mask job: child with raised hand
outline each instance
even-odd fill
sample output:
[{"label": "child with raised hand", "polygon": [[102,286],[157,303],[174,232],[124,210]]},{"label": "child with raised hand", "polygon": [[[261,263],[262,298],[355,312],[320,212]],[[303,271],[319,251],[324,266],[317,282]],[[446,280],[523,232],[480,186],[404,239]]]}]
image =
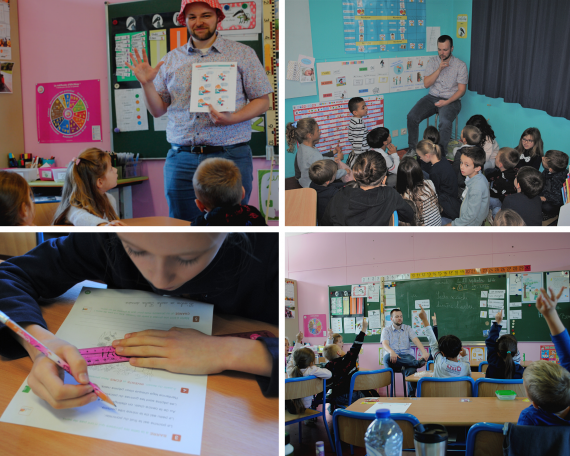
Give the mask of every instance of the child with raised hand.
[{"label": "child with raised hand", "polygon": [[398,169],[397,178],[396,190],[401,194],[403,198],[411,201],[415,204],[416,210],[416,226],[441,226],[441,208],[435,188],[431,180],[425,179],[423,173],[417,160],[411,157],[404,157]]},{"label": "child with raised hand", "polygon": [[496,315],[488,336],[486,340],[488,368],[486,372],[486,378],[507,379],[521,379],[525,368],[515,362],[518,351],[516,338],[508,334],[498,337],[501,329],[502,315],[502,309]]},{"label": "child with raised hand", "polygon": [[357,335],[353,344],[349,351],[344,353],[338,345],[334,344],[324,346],[323,355],[328,361],[325,368],[332,372],[332,377],[327,383],[327,390],[332,390],[330,395],[327,400],[339,406],[347,406],[362,396],[362,393],[358,391],[353,391],[353,397],[349,398],[350,383],[352,376],[357,370],[357,361],[368,326],[368,321],[364,317],[361,332]]},{"label": "child with raised hand", "polygon": [[348,133],[349,140],[352,146],[352,150],[347,160],[347,164],[351,169],[357,156],[369,149],[367,138],[368,131],[363,119],[368,113],[366,103],[362,97],[354,97],[349,100],[348,107],[349,110],[353,116],[349,122]]},{"label": "child with raised hand", "polygon": [[336,344],[341,350],[342,352],[343,344],[343,337],[341,334],[337,333],[333,333],[332,329],[330,327],[327,332],[327,338],[326,345]]},{"label": "child with raised hand", "polygon": [[20,175],[14,172],[0,171],[0,226],[34,226],[33,222],[35,214],[34,199],[32,191],[27,181]]},{"label": "child with raised hand", "polygon": [[77,226],[99,226],[104,225],[122,226],[126,225],[119,220],[117,204],[115,198],[106,192],[117,186],[117,170],[113,167],[109,154],[97,148],[91,148],[82,152],[77,158],[73,158],[68,166],[63,187],[61,202],[54,216],[53,225],[69,224]]},{"label": "child with raised hand", "polygon": [[339,145],[333,151],[323,154],[314,147],[320,141],[320,130],[316,121],[312,118],[308,117],[288,124],[286,128],[286,137],[288,145],[288,152],[292,152],[297,144],[297,152],[295,158],[295,176],[299,183],[304,188],[309,188],[311,181],[309,174],[309,167],[316,161],[324,159],[334,159],[339,168],[336,174],[336,179],[342,179],[344,183],[352,180],[349,167],[342,162],[343,154]]},{"label": "child with raised hand", "polygon": [[429,174],[429,178],[433,183],[438,196],[438,200],[442,208],[442,224],[446,224],[459,217],[460,212],[461,202],[458,197],[458,188],[457,179],[454,173],[452,166],[446,158],[442,156],[441,147],[430,140],[423,140],[418,143],[416,151],[419,158],[422,162],[430,163],[431,167]]},{"label": "child with raised hand", "polygon": [[438,341],[435,336],[434,332],[428,321],[427,315],[422,306],[420,305],[421,310],[418,315],[424,325],[426,336],[430,345],[430,350],[434,360],[434,372],[433,377],[443,378],[446,377],[471,376],[470,362],[462,359],[468,355],[466,351],[462,346],[461,340],[457,337],[453,335],[442,336]]},{"label": "child with raised hand", "polygon": [[570,371],[570,337],[567,330],[564,326],[557,312],[556,307],[557,303],[566,287],[562,287],[556,295],[550,287],[548,294],[545,289],[541,289],[541,295],[538,296],[536,303],[536,308],[543,316],[547,323],[551,333],[551,338],[554,344],[560,361],[560,365]]},{"label": "child with raised hand", "polygon": [[543,149],[543,143],[539,129],[535,128],[527,128],[522,134],[519,143],[515,149],[520,153],[520,160],[516,168],[519,169],[525,166],[530,166],[539,171],[542,162],[542,158],[544,154]]},{"label": "child with raised hand", "polygon": [[[309,348],[304,347],[302,343],[303,339],[303,333],[299,332],[296,337],[296,342],[291,356],[288,362],[287,369],[288,378],[294,378],[308,376],[312,375],[321,378],[329,379],[332,375],[331,371],[325,368],[315,366],[315,352]],[[291,405],[287,404],[289,413],[300,414],[304,413],[306,409],[311,407],[313,396],[308,396],[300,399],[291,400]]]}]

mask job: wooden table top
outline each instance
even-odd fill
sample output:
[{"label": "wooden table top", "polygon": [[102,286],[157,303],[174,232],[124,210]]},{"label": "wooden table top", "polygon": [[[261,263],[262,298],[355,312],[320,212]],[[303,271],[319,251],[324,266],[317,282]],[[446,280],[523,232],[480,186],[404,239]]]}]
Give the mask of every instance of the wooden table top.
[{"label": "wooden table top", "polygon": [[285,214],[286,226],[316,226],[317,200],[317,194],[315,190],[310,188],[289,190],[285,191]]},{"label": "wooden table top", "polygon": [[[188,221],[164,216],[156,216],[154,217],[145,217],[126,219],[121,220],[129,226],[189,226],[192,224]],[[116,229],[120,230],[121,226]]]},{"label": "wooden table top", "polygon": [[[406,377],[406,381],[411,382],[417,383],[421,378],[428,377],[433,377],[433,373],[431,370],[422,376],[417,376],[413,374],[409,376]],[[471,372],[471,378],[475,381],[479,379],[480,378],[485,378],[485,373],[483,372]]]},{"label": "wooden table top", "polygon": [[[149,177],[145,176],[138,177],[123,179],[117,179],[117,187],[137,184],[149,180]],[[63,183],[57,183],[54,181],[48,181],[36,180],[38,181],[29,182],[29,187],[63,187]]]},{"label": "wooden table top", "polygon": [[[208,376],[202,441],[201,456],[218,455],[258,455],[279,454],[279,398],[265,398],[261,392],[254,375],[232,372]],[[180,453],[79,436],[8,423],[0,422],[0,435],[9,436],[9,445],[6,441],[0,453],[4,455],[41,454],[64,456],[115,454],[127,456],[169,456]],[[0,356],[0,415],[4,411],[31,369],[32,363],[28,357],[9,361]],[[229,315],[214,314],[212,334],[216,335],[263,330],[271,331],[278,338],[278,327],[265,323]],[[42,307],[43,314],[50,330],[55,333],[69,312],[83,285],[79,284],[60,297],[49,301],[50,304]],[[83,282],[84,286],[102,286],[91,282]]]},{"label": "wooden table top", "polygon": [[[422,423],[434,423],[449,426],[470,426],[479,422],[484,422],[502,424],[506,422],[517,422],[521,411],[531,405],[527,398],[518,397],[513,401],[502,401],[493,397],[476,397],[468,398],[470,402],[462,402],[462,398],[454,397],[441,397],[409,398],[399,397],[395,398],[383,397],[377,402],[402,403],[412,403],[405,413],[413,415]],[[348,406],[347,410],[359,412],[365,412],[376,402],[365,402],[363,398]]]}]

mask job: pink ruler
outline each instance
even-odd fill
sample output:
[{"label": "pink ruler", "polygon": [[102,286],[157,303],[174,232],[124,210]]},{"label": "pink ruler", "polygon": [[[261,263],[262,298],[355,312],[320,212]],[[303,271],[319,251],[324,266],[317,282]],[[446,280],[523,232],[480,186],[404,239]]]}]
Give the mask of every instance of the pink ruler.
[{"label": "pink ruler", "polygon": [[128,362],[129,357],[121,356],[116,354],[114,347],[110,346],[105,346],[103,347],[98,347],[82,349],[79,350],[80,353],[84,358],[87,362],[88,365],[97,365],[115,363],[124,362]]}]

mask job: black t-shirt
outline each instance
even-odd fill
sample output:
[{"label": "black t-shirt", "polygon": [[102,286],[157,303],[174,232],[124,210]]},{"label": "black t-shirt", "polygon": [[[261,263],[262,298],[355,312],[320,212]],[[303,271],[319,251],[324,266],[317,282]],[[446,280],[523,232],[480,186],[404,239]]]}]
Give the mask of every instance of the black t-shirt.
[{"label": "black t-shirt", "polygon": [[338,190],[344,186],[345,184],[341,182],[333,182],[327,186],[318,185],[313,182],[312,181],[309,187],[315,189],[317,193],[317,220],[319,225],[322,225],[322,220],[327,206],[330,200]]},{"label": "black t-shirt", "polygon": [[524,193],[518,193],[506,196],[502,204],[501,209],[511,209],[518,213],[523,219],[527,226],[542,226],[542,202],[539,196],[537,196],[531,199],[527,197]]}]

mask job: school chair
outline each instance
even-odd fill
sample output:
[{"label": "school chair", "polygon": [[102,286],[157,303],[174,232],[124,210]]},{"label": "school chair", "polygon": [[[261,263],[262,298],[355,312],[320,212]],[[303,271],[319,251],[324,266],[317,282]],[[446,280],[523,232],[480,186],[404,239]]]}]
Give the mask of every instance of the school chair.
[{"label": "school chair", "polygon": [[488,367],[488,363],[487,361],[483,361],[479,364],[478,371],[481,372],[486,372],[486,371]]},{"label": "school chair", "polygon": [[470,427],[467,436],[465,456],[503,456],[503,439],[504,441],[503,431],[504,425],[481,422],[482,423],[477,423]]},{"label": "school chair", "polygon": [[52,225],[53,218],[60,204],[61,203],[36,203],[35,206],[35,211],[33,223],[37,226],[48,226]]},{"label": "school chair", "polygon": [[505,423],[503,431],[505,437],[503,443],[503,454],[511,456],[522,455],[542,456],[561,455],[566,455],[570,454],[570,426],[540,426],[518,425],[511,423]]},{"label": "school chair", "polygon": [[[350,411],[343,409],[336,409],[333,414],[333,430],[335,437],[335,445],[337,456],[342,456],[341,442],[343,442],[360,447],[365,447],[364,436],[370,423],[375,420],[375,414]],[[409,450],[414,450],[414,426],[420,423],[415,416],[405,413],[403,414],[391,414],[390,418],[395,421],[402,430],[404,438],[402,447],[404,451]]]},{"label": "school chair", "polygon": [[472,378],[467,376],[463,376],[461,377],[452,377],[442,378],[424,377],[419,380],[417,386],[417,397],[473,397],[474,382]]},{"label": "school chair", "polygon": [[320,413],[318,410],[306,409],[304,413],[299,415],[289,413],[286,409],[285,413],[285,425],[299,423],[299,441],[302,442],[302,421],[318,417],[322,417],[333,452],[335,448],[329,429],[326,417],[326,410],[325,406],[326,398],[326,379],[321,379],[313,376],[302,377],[285,379],[285,400],[298,399],[318,394],[323,392],[322,404],[319,402],[322,407]]},{"label": "school chair", "polygon": [[434,371],[434,362],[435,361],[431,360],[427,362],[427,366],[426,370],[429,371]]},{"label": "school chair", "polygon": [[[390,367],[373,371],[359,371],[354,374],[351,379],[350,386],[349,398],[351,398],[354,391],[358,391],[376,389],[386,387],[386,397],[394,397],[394,372]],[[390,393],[388,393],[388,386],[390,386]]]},{"label": "school chair", "polygon": [[526,392],[523,385],[523,379],[503,379],[481,378],[475,381],[473,396],[476,397],[495,397],[495,390],[512,390],[516,392],[517,396],[526,397]]},{"label": "school chair", "polygon": [[317,222],[317,194],[315,190],[311,188],[300,188],[302,189],[287,190],[285,193],[285,202],[286,226],[316,226]]},{"label": "school chair", "polygon": [[398,214],[395,210],[390,219],[389,227],[390,226],[398,226],[399,223],[398,218]]}]

